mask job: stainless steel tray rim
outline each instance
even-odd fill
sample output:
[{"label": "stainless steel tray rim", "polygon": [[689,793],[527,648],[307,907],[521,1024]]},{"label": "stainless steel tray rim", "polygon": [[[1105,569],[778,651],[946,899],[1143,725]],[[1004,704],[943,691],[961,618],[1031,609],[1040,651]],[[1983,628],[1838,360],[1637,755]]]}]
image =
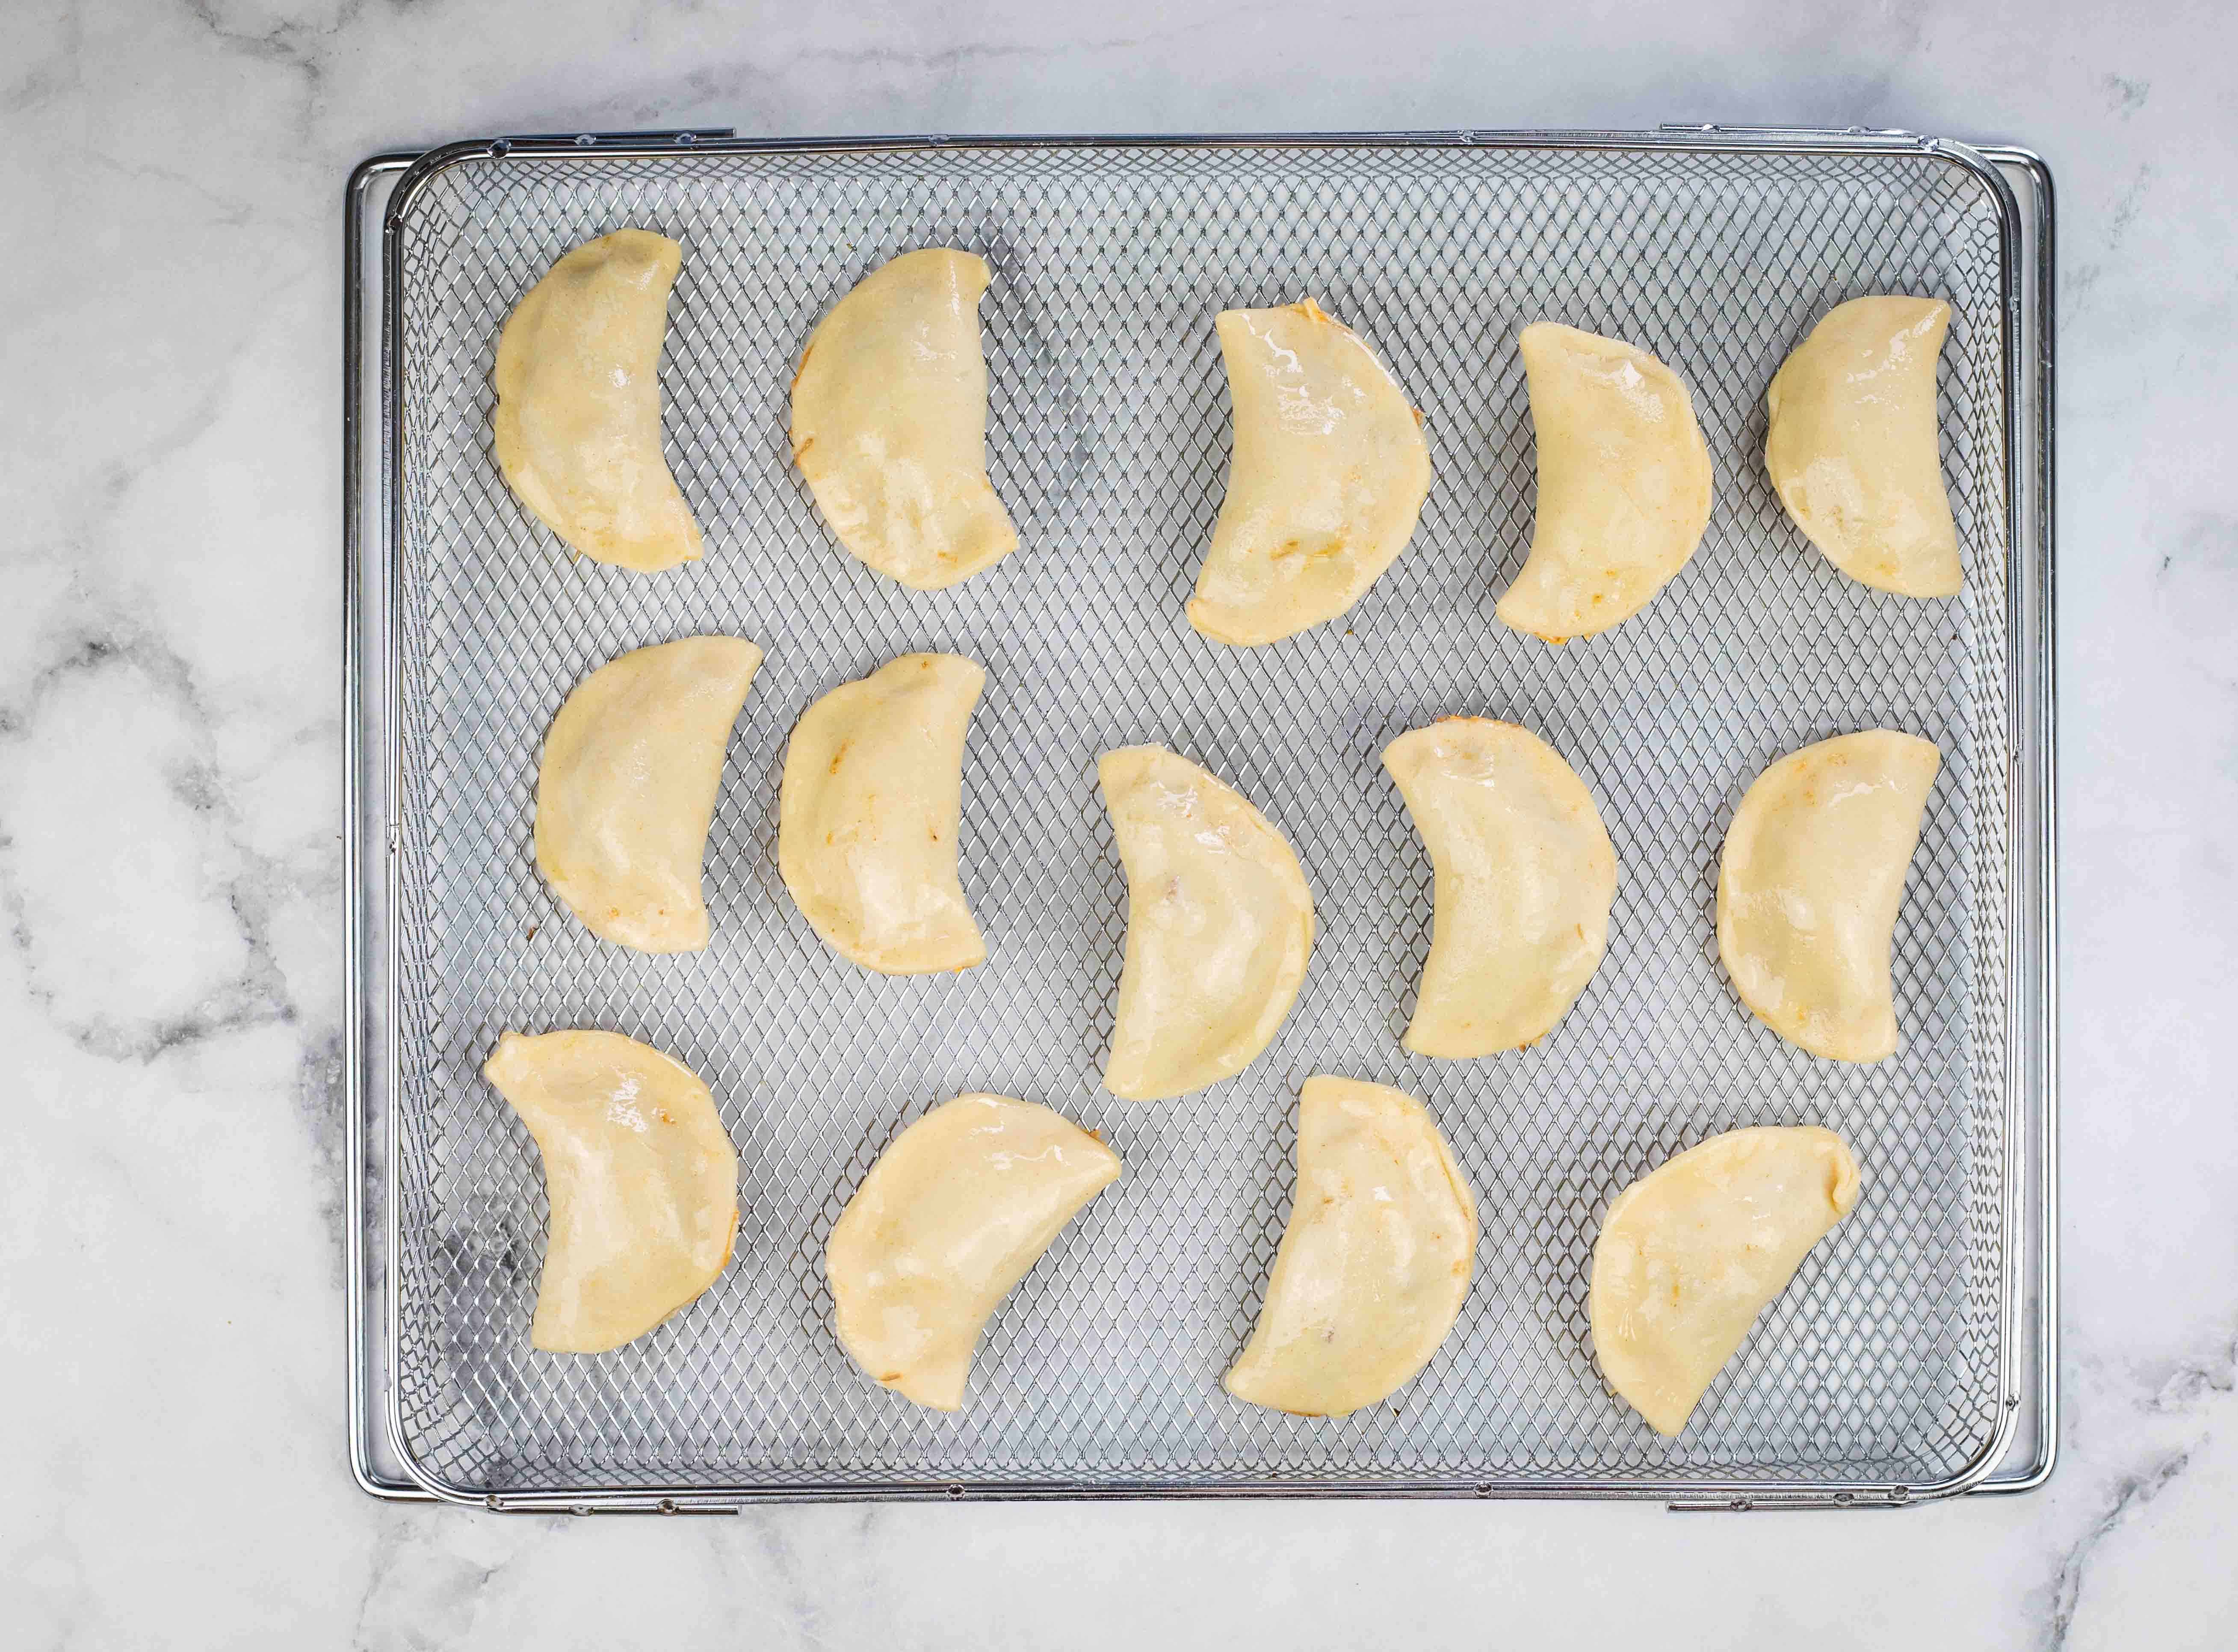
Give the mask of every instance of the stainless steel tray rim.
[{"label": "stainless steel tray rim", "polygon": [[[1669,1482],[1646,1479],[1540,1480],[1513,1483],[1384,1481],[1361,1485],[1246,1477],[1209,1485],[1119,1479],[1100,1483],[1033,1485],[1012,1482],[944,1482],[924,1485],[755,1485],[685,1490],[603,1486],[490,1495],[447,1483],[403,1448],[399,1455],[406,1472],[424,1495],[491,1508],[555,1510],[576,1507],[681,1510],[780,1500],[846,1500],[866,1497],[1005,1498],[1133,1497],[1209,1497],[1237,1495],[1659,1497],[1682,1506],[1890,1506],[1957,1494],[1990,1474],[2012,1439],[2016,1398],[2009,1393],[1997,1427],[1972,1461],[1942,1482],[1920,1487],[1832,1489],[1824,1480],[1794,1484],[1758,1480]],[[1685,128],[1654,133],[1528,133],[1488,132],[1034,138],[1007,136],[807,139],[770,142],[694,137],[693,150],[763,153],[970,148],[1465,146],[1695,150],[1760,149],[1843,154],[1914,151],[1945,157],[1982,178],[1998,198],[2007,313],[2003,352],[2008,390],[2004,411],[2009,466],[2017,462],[2020,352],[2016,204],[2011,188],[1991,158],[1968,147],[1908,134]],[[587,146],[572,139],[493,140],[448,145],[412,161],[403,155],[375,157],[351,178],[352,202],[376,175],[404,171],[384,219],[384,241],[395,234],[415,192],[450,167],[473,159],[592,154],[624,158],[676,152],[672,145],[602,138]],[[356,1101],[363,1058],[354,1013],[351,1028],[353,1214],[360,1215],[362,1146]],[[354,579],[350,589],[352,813],[356,816],[359,767],[354,670],[358,628]],[[2010,1287],[2015,1248],[2003,1247],[2008,1326],[2003,1351],[2007,1390],[2018,1344],[2018,1296]],[[402,1489],[373,1471],[354,1429],[352,1462],[361,1485],[387,1495]],[[357,532],[355,397],[345,413],[350,445],[349,542]],[[393,1443],[406,1440],[399,1391],[392,1386],[385,1410]],[[2006,489],[2007,543],[2020,545],[2017,490]],[[350,1295],[361,1292],[360,1223],[352,1221]],[[2017,1176],[2003,1178],[2009,1240],[2020,1197]],[[361,936],[354,900],[348,925],[354,999]],[[2016,638],[2023,594],[2016,580],[2006,593]],[[399,1333],[397,1295],[392,1288],[386,1302],[391,1347]],[[391,1199],[387,1213],[391,1267],[395,1255],[397,1204]],[[2017,1087],[2007,1094],[2009,1133],[2019,1126]],[[363,1374],[354,1358],[351,1373],[355,1410]],[[1998,157],[2029,162],[2025,153],[2001,148]],[[354,257],[348,274],[353,292],[362,271]],[[348,370],[354,380],[359,367],[354,338]],[[2023,892],[2015,878],[2008,897],[2016,907]],[[359,310],[353,303],[345,327],[354,327]],[[388,1120],[393,1164],[396,1119]],[[356,889],[355,843],[352,843],[352,888]]]}]

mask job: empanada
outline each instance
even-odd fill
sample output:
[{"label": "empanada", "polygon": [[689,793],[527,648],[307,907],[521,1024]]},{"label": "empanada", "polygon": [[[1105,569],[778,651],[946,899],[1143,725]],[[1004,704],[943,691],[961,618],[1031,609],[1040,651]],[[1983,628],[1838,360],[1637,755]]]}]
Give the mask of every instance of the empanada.
[{"label": "empanada", "polygon": [[805,347],[791,388],[792,452],[826,523],[846,550],[873,569],[917,589],[944,588],[990,565],[1017,547],[1016,533],[988,477],[985,453],[989,386],[977,307],[990,278],[985,261],[968,253],[938,248],[902,254],[866,276],[822,319]]},{"label": "empanada", "polygon": [[1187,616],[1199,633],[1221,643],[1255,646],[1284,638],[1347,611],[1400,552],[1413,534],[1431,479],[1430,461],[1419,417],[1387,368],[1365,342],[1308,299],[1281,308],[1223,311],[1215,321],[1229,381],[1235,433],[1227,491]]},{"label": "empanada", "polygon": [[704,948],[711,932],[702,894],[702,865],[731,733],[763,655],[756,644],[730,637],[702,636],[643,648],[619,657],[586,677],[569,695],[547,732],[540,763],[534,827],[537,866],[554,891],[596,935],[644,952],[671,953]]},{"label": "empanada", "polygon": [[626,228],[579,246],[561,258],[516,304],[500,336],[493,374],[495,459],[510,487],[533,513],[574,550],[595,560],[647,573],[700,557],[702,535],[663,455],[658,367],[666,327],[666,304],[682,259],[679,243],[648,231]]},{"label": "empanada", "polygon": [[737,1226],[736,1153],[706,1086],[686,1067],[658,1050],[609,1031],[567,1030],[532,1036],[507,1032],[484,1066],[484,1075],[520,1116],[540,1150],[550,1209],[550,1228],[531,1332],[532,1345],[548,1351],[591,1353],[614,1349],[646,1332],[707,1290],[728,1262]]},{"label": "empanada", "polygon": [[948,1411],[960,1408],[972,1355],[986,1322],[1073,1215],[1121,1173],[1121,1161],[1102,1142],[1046,1107],[998,1095],[973,1093],[937,1107],[904,1130],[879,1156],[834,1226],[826,1247],[825,1272],[836,1301],[838,1336],[852,1361],[874,1380],[920,1404]]},{"label": "empanada", "polygon": [[957,874],[964,737],[986,674],[976,662],[951,654],[911,654],[824,695],[802,715],[787,747],[780,791],[778,854],[780,874],[800,911],[831,948],[864,968],[896,975],[960,970],[984,961],[985,948]]},{"label": "empanada", "polygon": [[1941,468],[1937,394],[1937,364],[1951,313],[1944,301],[1907,296],[1871,296],[1836,306],[1787,358],[1769,387],[1765,468],[1791,518],[1838,569],[1869,586],[1913,598],[1951,596],[1962,590],[1963,572],[1956,525]]},{"label": "empanada", "polygon": [[1544,321],[1525,328],[1518,340],[1527,376],[1537,454],[1538,492],[1533,546],[1527,561],[1494,610],[1501,622],[1553,643],[1597,633],[1638,612],[1690,559],[1708,523],[1712,505],[1712,471],[1686,386],[1667,366],[1631,344]]},{"label": "empanada", "polygon": [[1391,1087],[1317,1075],[1303,1086],[1299,1113],[1297,1184],[1254,1333],[1224,1381],[1228,1392],[1249,1403],[1308,1416],[1341,1416],[1387,1398],[1417,1374],[1438,1349],[1457,1319],[1469,1287],[1478,1232],[1474,1199],[1435,1123],[1420,1102]]},{"label": "empanada", "polygon": [[1548,1033],[1591,981],[1605,950],[1616,883],[1615,853],[1588,790],[1559,755],[1537,737],[1513,724],[1476,717],[1448,717],[1398,737],[1382,756],[1430,852],[1434,876],[1434,935],[1404,1047],[1431,1056],[1464,1059],[1527,1046]]},{"label": "empanada", "polygon": [[1880,1061],[1897,1048],[1891,968],[1892,935],[1927,797],[1941,763],[1932,743],[1893,730],[1874,730],[1822,741],[1782,758],[1765,770],[1745,792],[1726,834],[1715,902],[1720,955],[1744,1003],[1773,1031],[1815,1055],[1853,1063]]},{"label": "empanada", "polygon": [[1129,890],[1129,922],[1113,1040],[1103,1081],[1112,1094],[1137,1100],[1169,1098],[1208,1086],[1238,1073],[1266,1047],[1285,1019],[1302,981],[1314,935],[1313,899],[1294,853],[1281,835],[1248,801],[1205,770],[1162,747],[1140,745],[1104,753],[1097,770]]},{"label": "empanada", "polygon": [[1761,1311],[1786,1288],[1810,1249],[1854,1207],[1861,1187],[1857,1165],[1840,1137],[1818,1127],[1751,1127],[1720,1134],[1680,1153],[1626,1188],[1612,1201],[1593,1249],[1589,1306],[1592,1342],[1603,1373],[1615,1391],[1665,1437],[1679,1433],[1707,1387],[1745,1339]]}]

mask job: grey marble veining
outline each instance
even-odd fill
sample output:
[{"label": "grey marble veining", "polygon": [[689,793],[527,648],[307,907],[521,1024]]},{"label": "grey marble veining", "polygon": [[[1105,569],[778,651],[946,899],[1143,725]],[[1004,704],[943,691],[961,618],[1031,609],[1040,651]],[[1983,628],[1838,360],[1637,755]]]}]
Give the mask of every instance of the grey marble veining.
[{"label": "grey marble veining", "polygon": [[[2225,9],[1712,1],[1687,7],[1348,4],[719,8],[685,0],[17,0],[0,13],[0,1023],[17,1080],[0,1122],[0,1401],[12,1492],[0,1510],[0,1622],[23,1647],[1111,1644],[1225,1642],[1777,1645],[2168,1648],[2228,1645],[2237,1599],[2228,1533],[2238,1510],[2238,337],[2233,297],[2238,18]],[[379,1505],[354,1489],[343,1464],[340,1229],[339,205],[347,168],[370,150],[493,130],[699,123],[756,132],[1643,125],[1675,118],[1885,124],[2032,142],[2059,170],[2063,239],[2061,622],[2069,1391],[2065,1463],[2045,1492],[1878,1516],[1738,1518],[1582,1506],[1299,1503],[802,1509],[709,1520],[528,1520]]]}]

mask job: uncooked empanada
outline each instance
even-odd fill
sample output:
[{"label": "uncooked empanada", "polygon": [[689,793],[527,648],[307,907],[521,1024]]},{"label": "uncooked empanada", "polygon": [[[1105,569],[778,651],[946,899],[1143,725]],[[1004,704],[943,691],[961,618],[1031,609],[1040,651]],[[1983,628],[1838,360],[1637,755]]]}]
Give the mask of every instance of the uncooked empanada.
[{"label": "uncooked empanada", "polygon": [[1937,367],[1951,313],[1946,302],[1909,296],[1873,296],[1850,301],[1831,310],[1784,361],[1769,387],[1765,462],[1771,481],[1792,519],[1838,569],[1867,585],[1901,595],[1924,598],[1955,595],[1963,585],[1957,533],[1939,460]]},{"label": "uncooked empanada", "polygon": [[705,635],[637,650],[593,671],[570,693],[546,734],[539,773],[534,830],[537,866],[554,890],[596,935],[643,952],[670,953],[704,948],[711,932],[702,894],[702,863],[731,732],[763,655],[757,645],[734,638]]},{"label": "uncooked empanada", "polygon": [[1101,1141],[1046,1107],[997,1094],[961,1095],[910,1125],[880,1155],[837,1221],[828,1241],[824,1269],[836,1302],[838,1338],[852,1360],[874,1380],[920,1404],[948,1411],[960,1408],[972,1354],[987,1320],[1075,1214],[1121,1173],[1121,1160]]},{"label": "uncooked empanada", "polygon": [[1890,967],[1892,935],[1928,794],[1941,764],[1938,750],[1929,741],[1885,729],[1824,740],[1783,757],[1765,770],[1745,792],[1726,835],[1715,902],[1720,955],[1744,1003],[1773,1031],[1815,1055],[1853,1063],[1880,1061],[1897,1048]]},{"label": "uncooked empanada", "polygon": [[948,654],[910,654],[821,697],[803,714],[787,746],[781,783],[778,849],[780,876],[804,916],[832,949],[863,967],[893,975],[961,970],[984,961],[985,947],[958,880],[962,756],[967,728],[986,676],[975,661]]},{"label": "uncooked empanada", "polygon": [[494,369],[494,453],[500,471],[520,499],[566,543],[586,557],[640,572],[657,572],[701,556],[701,533],[662,454],[659,362],[665,332],[667,301],[682,260],[679,243],[648,231],[626,228],[579,246],[561,258],[516,304],[500,335]]},{"label": "uncooked empanada", "polygon": [[1205,770],[1162,747],[1137,746],[1107,752],[1097,770],[1129,891],[1129,922],[1112,1046],[1103,1074],[1106,1089],[1129,1100],[1165,1099],[1198,1089],[1238,1073],[1263,1050],[1281,1025],[1302,982],[1314,930],[1312,896],[1291,845],[1249,803]]},{"label": "uncooked empanada", "polygon": [[1635,346],[1544,321],[1524,328],[1520,337],[1536,439],[1538,494],[1533,545],[1526,563],[1494,610],[1501,622],[1553,643],[1600,632],[1640,610],[1690,558],[1707,525],[1712,508],[1712,469],[1686,386],[1667,366]]},{"label": "uncooked empanada", "polygon": [[1744,1340],[1761,1311],[1784,1290],[1811,1248],[1854,1207],[1860,1190],[1859,1168],[1847,1146],[1831,1130],[1806,1127],[1746,1127],[1712,1138],[1672,1159],[1623,1191],[1611,1204],[1593,1250],[1589,1304],[1592,1342],[1603,1374],[1615,1391],[1665,1437],[1680,1432],[1706,1388]]},{"label": "uncooked empanada", "polygon": [[1224,1382],[1230,1394],[1253,1404],[1303,1415],[1341,1416],[1383,1399],[1419,1373],[1456,1321],[1469,1288],[1478,1230],[1473,1197],[1432,1117],[1420,1103],[1395,1088],[1347,1079],[1315,1075],[1303,1085],[1298,1126],[1298,1178],[1290,1213],[1253,1334]]},{"label": "uncooked empanada", "polygon": [[641,1335],[704,1292],[727,1265],[737,1226],[736,1153],[706,1086],[690,1070],[659,1051],[612,1032],[567,1030],[532,1036],[506,1032],[482,1071],[526,1125],[542,1159],[550,1211],[550,1229],[531,1333],[534,1348],[560,1352],[605,1352]]},{"label": "uncooked empanada", "polygon": [[1365,342],[1308,299],[1280,308],[1222,311],[1216,323],[1231,392],[1234,439],[1227,492],[1187,614],[1195,630],[1215,641],[1247,646],[1277,641],[1346,611],[1400,553],[1413,534],[1432,474],[1420,420],[1391,373]]},{"label": "uncooked empanada", "polygon": [[990,278],[986,262],[970,253],[928,248],[898,256],[864,278],[826,314],[810,337],[791,388],[791,449],[825,521],[844,548],[869,566],[916,589],[944,588],[986,567],[1016,548],[1016,533],[987,475],[985,451],[989,387],[977,307]]},{"label": "uncooked empanada", "polygon": [[1537,737],[1513,724],[1476,717],[1448,717],[1398,737],[1382,756],[1429,850],[1434,877],[1434,935],[1405,1047],[1418,1054],[1447,1058],[1474,1057],[1526,1046],[1546,1034],[1567,1011],[1592,976],[1603,955],[1616,882],[1615,854],[1588,790],[1560,756]]}]

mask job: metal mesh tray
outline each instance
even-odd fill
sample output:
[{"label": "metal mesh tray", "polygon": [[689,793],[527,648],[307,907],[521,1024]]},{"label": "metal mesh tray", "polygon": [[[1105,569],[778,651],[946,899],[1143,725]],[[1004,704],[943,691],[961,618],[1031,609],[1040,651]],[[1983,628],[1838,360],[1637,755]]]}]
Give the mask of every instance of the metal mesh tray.
[{"label": "metal mesh tray", "polygon": [[[387,194],[378,282],[380,528],[387,555],[353,566],[356,808],[371,850],[355,869],[354,1088],[354,1290],[376,1328],[357,1342],[354,1404],[394,1488],[513,1507],[723,1507],[771,1496],[1282,1492],[1645,1495],[1680,1501],[1900,1503],[1970,1488],[1998,1464],[2022,1398],[2025,1162],[2049,1104],[2048,616],[2027,606],[2049,568],[2020,497],[2042,482],[2024,425],[2023,226],[2007,180],[1973,150],[1901,136],[1694,132],[1222,141],[493,142],[434,151]],[[1436,477],[1413,545],[1343,620],[1255,651],[1209,644],[1182,617],[1222,494],[1229,420],[1213,314],[1307,294],[1372,341],[1424,413]],[[1429,1368],[1384,1404],[1340,1421],[1291,1418],[1233,1402],[1218,1385],[1256,1312],[1292,1186],[1297,1087],[1315,1071],[1395,1082],[1430,1106],[1479,1194],[1483,1234],[1467,1308]],[[526,1340],[547,1213],[533,1144],[477,1070],[500,1030],[610,1027],[670,1051],[710,1081],[741,1154],[736,1259],[714,1288],[652,1334],[596,1358],[538,1354]],[[1455,711],[1515,719],[1549,738],[1597,796],[1621,868],[1608,955],[1574,1011],[1528,1052],[1447,1064],[1400,1050],[1431,921],[1431,869],[1377,756],[1396,733]],[[1171,1103],[1124,1104],[1098,1087],[1123,942],[1124,886],[1093,777],[1100,750],[1166,742],[1232,782],[1290,836],[1314,886],[1321,934],[1298,1005],[1267,1054],[1239,1078]],[[907,592],[837,550],[788,458],[786,386],[811,327],[861,274],[902,250],[939,243],[986,257],[990,469],[1023,549],[948,592]],[[905,1121],[968,1088],[1031,1097],[1105,1134],[1128,1172],[1066,1230],[990,1324],[960,1415],[930,1414],[862,1379],[838,1347],[819,1259],[830,1226],[871,1160]],[[1718,848],[1739,793],[1770,760],[1817,737],[1879,724],[1930,737],[1944,753],[1896,936],[1901,1052],[1865,1069],[1813,1061],[1750,1018],[1721,974],[1711,920]],[[785,736],[812,697],[914,648],[968,653],[989,672],[966,750],[962,871],[990,958],[961,977],[886,980],[840,961],[806,928],[776,876],[773,803]],[[1865,1169],[1860,1209],[1816,1251],[1672,1444],[1609,1397],[1590,1358],[1585,1303],[1591,1241],[1612,1194],[1682,1146],[1742,1123],[1812,1121],[1838,1129]],[[489,455],[490,361],[512,303],[568,247],[626,224],[683,241],[664,372],[669,456],[708,538],[704,562],[651,578],[574,559],[512,499]],[[768,651],[732,743],[705,869],[715,937],[703,955],[652,958],[599,943],[551,899],[532,862],[533,776],[545,725],[581,675],[627,648],[718,630]],[[1628,339],[1690,382],[1717,472],[1717,511],[1692,562],[1644,612],[1603,636],[1552,649],[1492,618],[1531,532],[1533,445],[1515,331],[1543,317]],[[1955,310],[1938,393],[1968,584],[1950,603],[1887,598],[1844,578],[1788,524],[1762,472],[1763,390],[1784,354],[1831,303],[1879,290],[1937,294]]]}]

